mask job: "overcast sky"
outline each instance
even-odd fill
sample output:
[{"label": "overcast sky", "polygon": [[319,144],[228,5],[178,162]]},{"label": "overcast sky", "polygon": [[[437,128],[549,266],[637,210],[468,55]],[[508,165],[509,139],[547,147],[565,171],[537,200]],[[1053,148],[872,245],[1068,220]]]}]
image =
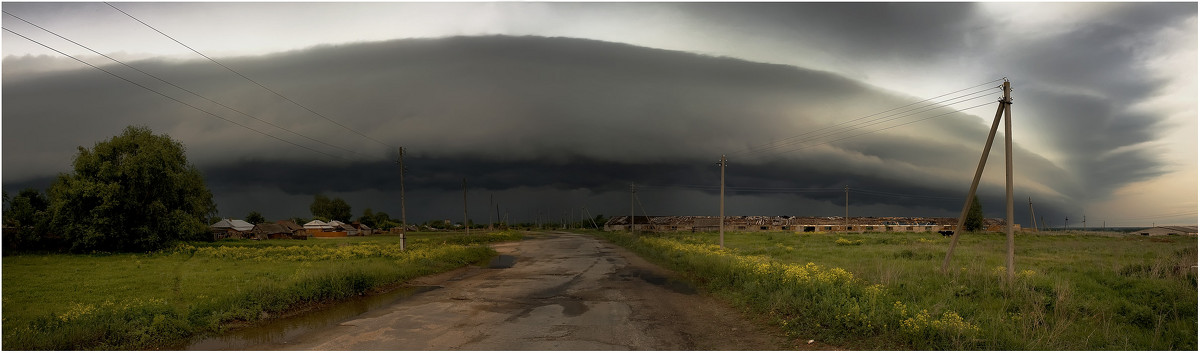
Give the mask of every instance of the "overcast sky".
[{"label": "overcast sky", "polygon": [[[223,216],[238,218],[255,209],[270,218],[306,217],[315,192],[346,198],[357,217],[365,207],[400,217],[396,146],[408,148],[406,185],[409,222],[462,218],[462,178],[468,179],[470,218],[482,223],[497,212],[490,198],[514,221],[558,217],[586,206],[591,214],[628,214],[630,182],[639,184],[638,201],[650,215],[716,215],[719,155],[729,154],[727,214],[841,216],[845,184],[851,187],[851,216],[957,216],[994,113],[1002,76],[1012,81],[1017,223],[1029,225],[1028,198],[1050,226],[1079,225],[1086,214],[1090,225],[1196,224],[1197,196],[1197,7],[1195,3],[763,4],[679,3],[113,3],[116,7],[286,97],[282,98],[234,74],[103,3],[3,3],[3,27],[211,113],[289,142],[285,143],[173,101],[89,67],[7,31],[3,34],[3,185],[10,194],[25,186],[45,187],[56,173],[68,172],[75,149],[117,135],[126,125],[144,125],[185,143],[190,160],[203,170]],[[999,134],[979,193],[988,217],[1003,217],[1003,133]],[[111,61],[18,19],[14,15],[204,97],[198,97]],[[917,106],[965,95],[943,108],[899,114]],[[897,110],[888,110],[954,91],[959,92]]]}]

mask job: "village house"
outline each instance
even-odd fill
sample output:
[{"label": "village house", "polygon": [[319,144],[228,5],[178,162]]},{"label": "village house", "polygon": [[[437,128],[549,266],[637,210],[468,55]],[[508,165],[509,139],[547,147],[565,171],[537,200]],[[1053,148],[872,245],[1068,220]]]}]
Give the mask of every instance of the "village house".
[{"label": "village house", "polygon": [[209,226],[215,240],[226,239],[226,238],[235,239],[244,239],[252,236],[253,225],[242,220],[223,219]]},{"label": "village house", "polygon": [[286,227],[277,223],[261,223],[254,226],[252,233],[255,239],[263,240],[268,239],[288,239],[292,237],[292,232]]},{"label": "village house", "polygon": [[291,220],[282,220],[275,222],[290,230],[292,239],[299,239],[303,240],[308,238],[308,232],[306,228],[302,226]]}]

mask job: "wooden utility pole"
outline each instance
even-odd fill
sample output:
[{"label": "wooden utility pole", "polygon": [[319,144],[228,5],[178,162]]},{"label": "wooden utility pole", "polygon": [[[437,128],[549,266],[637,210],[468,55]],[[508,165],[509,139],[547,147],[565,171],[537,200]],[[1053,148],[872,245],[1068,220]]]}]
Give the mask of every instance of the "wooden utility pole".
[{"label": "wooden utility pole", "polygon": [[942,272],[946,272],[951,258],[959,238],[964,231],[965,220],[975,194],[995,136],[1002,118],[1006,119],[1006,149],[1006,197],[1008,224],[1008,252],[1007,265],[1008,275],[1011,280],[1013,273],[1013,264],[1014,244],[1012,232],[1012,191],[1011,138],[1011,89],[1010,82],[1006,80],[1003,84],[1004,97],[1000,101],[974,176],[955,227],[947,253],[941,268]]},{"label": "wooden utility pole", "polygon": [[504,224],[507,228],[507,226],[506,222],[502,222],[501,218],[500,217],[499,206],[498,204],[494,204],[496,220],[496,223],[500,224]]},{"label": "wooden utility pole", "polygon": [[1083,216],[1083,222],[1082,220],[1083,226],[1083,230],[1085,231],[1087,230],[1086,223],[1086,215]]},{"label": "wooden utility pole", "polygon": [[1039,230],[1032,203],[1031,198],[1029,198],[1029,205],[1031,216],[1030,220],[1033,225],[1035,232],[1039,232]]},{"label": "wooden utility pole", "polygon": [[631,183],[630,191],[631,193],[631,209],[629,227],[629,231],[632,233],[634,230],[635,219],[634,212],[635,212],[634,205],[636,189],[634,183]]},{"label": "wooden utility pole", "polygon": [[469,220],[467,210],[467,197],[466,178],[464,177],[462,181],[463,192],[464,206],[464,227],[466,231],[466,235],[470,236],[469,235],[470,231],[470,226],[468,222]]},{"label": "wooden utility pole", "polygon": [[724,246],[724,207],[725,185],[725,168],[727,165],[727,160],[725,155],[722,155],[719,165],[721,169],[720,206],[719,215],[719,245],[722,249]]},{"label": "wooden utility pole", "polygon": [[845,194],[845,214],[844,218],[845,232],[849,233],[850,228],[849,224],[848,209],[848,192],[849,188],[846,184],[844,188]]},{"label": "wooden utility pole", "polygon": [[407,228],[406,217],[405,198],[404,177],[406,170],[403,162],[405,151],[404,147],[399,147],[399,153],[397,161],[400,171],[400,176],[401,190],[400,194],[402,210],[401,215],[402,217],[400,239],[401,251],[404,251],[406,246],[406,236]]},{"label": "wooden utility pole", "polygon": [[1014,278],[1015,270],[1015,238],[1013,228],[1014,223],[1013,176],[1012,132],[1011,121],[1011,89],[1009,81],[1003,82],[1004,96],[1004,102],[1002,103],[1005,113],[1005,145],[1006,167],[1006,222],[1007,255],[1006,259],[1007,277],[1010,281]]}]

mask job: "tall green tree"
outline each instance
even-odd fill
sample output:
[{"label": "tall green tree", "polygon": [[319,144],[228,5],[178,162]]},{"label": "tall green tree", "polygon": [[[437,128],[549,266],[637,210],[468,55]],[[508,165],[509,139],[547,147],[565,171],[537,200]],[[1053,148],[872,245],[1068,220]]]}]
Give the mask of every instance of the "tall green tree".
[{"label": "tall green tree", "polygon": [[207,219],[216,214],[217,208],[199,170],[187,161],[184,146],[167,135],[155,135],[149,128],[129,126],[122,134],[95,144],[91,150],[80,146],[73,162],[73,173],[59,175],[49,190],[52,227],[68,241],[72,251],[145,251],[159,249],[177,240],[205,238],[208,232]]},{"label": "tall green tree", "polygon": [[313,216],[326,221],[333,220],[337,220],[343,222],[350,222],[352,219],[351,207],[347,202],[340,198],[335,198],[331,199],[323,194],[315,194],[313,203],[310,206],[310,210]]},{"label": "tall green tree", "polygon": [[246,217],[245,216],[245,221],[251,224],[255,224],[255,225],[266,222],[265,218],[262,214],[257,211],[250,211]]},{"label": "tall green tree", "polygon": [[973,197],[971,206],[968,211],[964,226],[965,231],[970,232],[974,232],[983,228],[983,214],[982,207],[977,197]]}]

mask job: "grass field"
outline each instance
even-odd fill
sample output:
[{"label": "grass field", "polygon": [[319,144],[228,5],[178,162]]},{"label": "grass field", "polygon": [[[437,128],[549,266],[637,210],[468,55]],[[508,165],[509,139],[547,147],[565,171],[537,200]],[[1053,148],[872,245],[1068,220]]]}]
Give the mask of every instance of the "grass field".
[{"label": "grass field", "polygon": [[220,331],[227,323],[259,320],[301,306],[358,295],[374,289],[424,275],[441,272],[491,258],[495,253],[483,243],[519,239],[521,235],[514,232],[466,236],[448,233],[408,234],[406,251],[399,251],[399,236],[379,236],[327,239],[254,241],[247,240],[189,243],[167,250],[146,254],[72,255],[55,254],[7,256],[3,258],[3,350],[147,349],[170,348],[197,334]]},{"label": "grass field", "polygon": [[1197,238],[1184,236],[1151,237],[1129,236],[1017,234],[1016,279],[1007,282],[1004,269],[1005,238],[1004,234],[972,234],[962,237],[948,273],[939,272],[949,241],[937,234],[844,234],[726,233],[727,250],[718,249],[716,233],[683,233],[634,236],[626,233],[595,233],[682,273],[696,284],[752,312],[768,317],[796,337],[810,338],[852,349],[1074,350],[1197,350]]}]

